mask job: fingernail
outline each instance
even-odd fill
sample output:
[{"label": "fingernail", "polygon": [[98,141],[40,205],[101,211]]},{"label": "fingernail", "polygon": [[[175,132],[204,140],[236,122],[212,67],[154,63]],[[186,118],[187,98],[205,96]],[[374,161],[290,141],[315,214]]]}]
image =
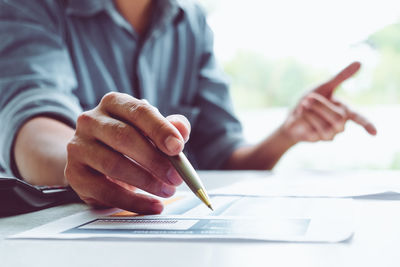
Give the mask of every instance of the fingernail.
[{"label": "fingernail", "polygon": [[177,138],[173,136],[169,136],[165,141],[165,145],[168,151],[173,154],[176,154],[180,152],[183,146],[183,142]]},{"label": "fingernail", "polygon": [[184,141],[186,144],[189,139],[189,135],[187,135],[184,137]]},{"label": "fingernail", "polygon": [[178,173],[175,169],[171,167],[167,172],[166,176],[169,182],[173,185],[179,185],[182,181],[182,180]]},{"label": "fingernail", "polygon": [[171,186],[165,185],[163,186],[161,191],[163,195],[167,197],[172,196],[175,192],[175,187]]}]

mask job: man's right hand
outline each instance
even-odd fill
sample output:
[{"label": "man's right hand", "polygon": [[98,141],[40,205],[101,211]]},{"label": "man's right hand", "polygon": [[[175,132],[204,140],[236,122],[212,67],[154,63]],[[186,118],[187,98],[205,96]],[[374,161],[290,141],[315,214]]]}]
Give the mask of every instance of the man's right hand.
[{"label": "man's right hand", "polygon": [[161,197],[169,197],[174,194],[176,186],[182,183],[182,179],[165,156],[160,151],[168,155],[176,155],[183,150],[184,144],[189,139],[190,123],[183,115],[173,115],[166,118],[161,115],[156,108],[152,106],[145,101],[136,99],[126,94],[112,92],[104,96],[97,107],[81,114],[78,118],[75,134],[67,146],[67,162],[65,170],[65,176],[72,187],[85,202],[94,206],[116,207],[143,214],[161,213],[163,207],[160,201],[147,195],[135,192],[135,187]]}]

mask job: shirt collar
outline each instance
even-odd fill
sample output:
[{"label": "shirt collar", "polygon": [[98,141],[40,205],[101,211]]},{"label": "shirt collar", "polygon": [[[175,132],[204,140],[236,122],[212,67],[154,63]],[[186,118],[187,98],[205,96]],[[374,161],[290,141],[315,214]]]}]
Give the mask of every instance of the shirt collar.
[{"label": "shirt collar", "polygon": [[[116,9],[113,0],[67,0],[67,14],[69,15],[85,17],[90,17],[95,15],[101,12],[105,12],[109,14],[109,15],[117,25],[124,28],[130,32],[133,33],[131,26],[122,16]],[[154,0],[156,4],[155,11],[153,14],[154,21],[152,23],[152,31],[151,35],[156,36],[161,32],[164,27],[169,22],[175,20],[183,10],[181,0]]]},{"label": "shirt collar", "polygon": [[94,15],[102,11],[107,9],[107,6],[113,1],[111,0],[68,0],[67,4],[67,8],[66,10],[68,15],[71,15],[87,17]]},{"label": "shirt collar", "polygon": [[[82,16],[91,16],[108,9],[114,6],[113,0],[67,0],[67,14],[71,15]],[[167,14],[168,18],[174,17],[178,14],[181,9],[179,0],[155,0],[157,3],[158,9],[164,9],[164,14]]]},{"label": "shirt collar", "polygon": [[176,23],[178,18],[183,11],[183,9],[178,0],[155,0],[156,2],[155,10],[154,10],[151,28],[149,37],[151,36],[155,38],[162,33],[165,28],[172,23]]}]

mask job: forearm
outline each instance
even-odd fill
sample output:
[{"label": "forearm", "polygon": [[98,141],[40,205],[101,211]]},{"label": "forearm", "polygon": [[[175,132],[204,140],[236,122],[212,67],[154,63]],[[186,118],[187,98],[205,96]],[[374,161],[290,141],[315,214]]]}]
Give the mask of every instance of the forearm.
[{"label": "forearm", "polygon": [[25,123],[20,129],[15,141],[14,148],[14,159],[19,172],[23,179],[32,184],[39,185],[66,185],[66,180],[64,177],[64,171],[67,155],[66,146],[69,140],[73,137],[74,131],[71,127],[54,119],[43,117],[36,117]]},{"label": "forearm", "polygon": [[285,152],[293,146],[296,142],[289,137],[281,127],[280,127],[263,141],[257,145],[242,147],[233,152],[232,155],[227,162],[224,167],[225,169],[240,170],[271,170],[276,164]]}]

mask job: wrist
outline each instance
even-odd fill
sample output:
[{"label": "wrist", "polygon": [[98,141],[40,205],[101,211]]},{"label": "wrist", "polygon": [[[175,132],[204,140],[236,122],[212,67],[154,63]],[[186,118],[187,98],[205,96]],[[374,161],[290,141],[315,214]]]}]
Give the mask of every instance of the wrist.
[{"label": "wrist", "polygon": [[278,140],[282,146],[287,147],[287,149],[295,145],[299,142],[297,138],[293,135],[288,127],[287,128],[285,124],[282,124],[276,131],[276,135],[279,140]]}]

